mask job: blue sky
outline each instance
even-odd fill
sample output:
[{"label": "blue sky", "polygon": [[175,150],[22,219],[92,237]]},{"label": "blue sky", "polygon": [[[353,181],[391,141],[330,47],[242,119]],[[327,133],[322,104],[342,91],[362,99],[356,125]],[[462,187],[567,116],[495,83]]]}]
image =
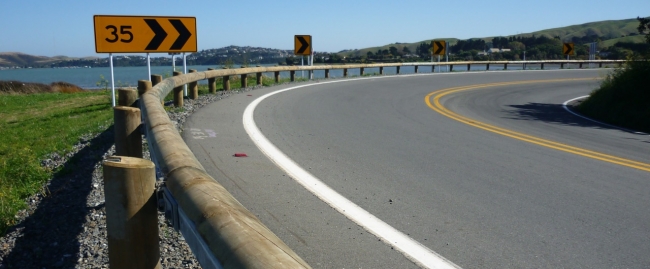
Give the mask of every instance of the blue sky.
[{"label": "blue sky", "polygon": [[308,34],[313,36],[312,44],[316,51],[336,52],[345,49],[355,49],[383,45],[398,42],[416,42],[428,39],[454,37],[463,39],[477,37],[509,35],[596,21],[635,18],[639,16],[650,16],[650,0],[594,1],[573,0],[517,1],[506,0],[496,1],[424,1],[414,0],[392,1],[335,0],[327,1],[295,0],[275,1],[247,0],[231,1],[183,0],[167,1],[121,0],[107,1],[85,0],[0,0],[0,52],[21,52],[36,55],[50,56],[61,55],[76,57],[91,56],[104,57],[108,55],[95,53],[93,22],[93,15],[131,15],[188,16],[196,17],[197,23],[198,50],[234,45],[289,49],[293,49],[293,36],[297,34]]}]

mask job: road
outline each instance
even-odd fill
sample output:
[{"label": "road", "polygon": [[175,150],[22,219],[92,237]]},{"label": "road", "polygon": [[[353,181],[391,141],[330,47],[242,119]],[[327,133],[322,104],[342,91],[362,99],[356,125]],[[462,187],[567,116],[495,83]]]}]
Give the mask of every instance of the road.
[{"label": "road", "polygon": [[[260,102],[254,112],[254,123],[268,140],[305,170],[351,202],[413,240],[463,268],[650,268],[650,191],[650,139],[648,135],[625,131],[591,122],[568,113],[561,105],[567,100],[585,95],[596,87],[605,70],[548,71],[457,73],[365,78],[360,80],[330,80],[336,83],[292,84],[267,88],[233,96],[203,108],[189,118],[184,127],[212,134],[205,138],[194,138],[191,131],[182,135],[209,173],[314,268],[418,268],[408,250],[399,249],[348,218],[307,190],[259,150],[244,128],[241,115],[249,104],[264,94],[299,85],[304,87],[272,95]],[[534,80],[538,82],[494,86],[460,91],[441,96],[441,90],[472,85]],[[246,153],[248,157],[238,158],[232,156],[236,152]]]}]

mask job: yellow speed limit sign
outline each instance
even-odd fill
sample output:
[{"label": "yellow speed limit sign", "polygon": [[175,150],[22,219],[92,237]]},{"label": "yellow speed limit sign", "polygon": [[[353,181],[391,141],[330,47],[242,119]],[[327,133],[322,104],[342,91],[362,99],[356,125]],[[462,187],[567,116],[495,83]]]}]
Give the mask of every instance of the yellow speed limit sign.
[{"label": "yellow speed limit sign", "polygon": [[169,17],[147,16],[128,16],[94,15],[94,22],[96,53],[132,53],[155,52],[197,52],[196,18],[192,17]]}]

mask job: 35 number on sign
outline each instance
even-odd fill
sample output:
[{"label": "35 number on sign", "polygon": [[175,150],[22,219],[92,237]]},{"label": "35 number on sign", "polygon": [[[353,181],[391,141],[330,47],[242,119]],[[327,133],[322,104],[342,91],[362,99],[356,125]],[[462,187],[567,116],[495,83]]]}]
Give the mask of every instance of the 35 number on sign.
[{"label": "35 number on sign", "polygon": [[105,27],[107,30],[111,30],[111,34],[114,38],[108,39],[110,38],[105,38],[106,42],[114,43],[118,41],[118,40],[124,43],[130,43],[133,39],[133,35],[131,31],[129,31],[132,27],[128,25],[123,25],[119,26],[120,31],[120,35],[126,35],[129,37],[128,39],[120,38],[117,33],[118,28],[113,25],[109,25]]}]

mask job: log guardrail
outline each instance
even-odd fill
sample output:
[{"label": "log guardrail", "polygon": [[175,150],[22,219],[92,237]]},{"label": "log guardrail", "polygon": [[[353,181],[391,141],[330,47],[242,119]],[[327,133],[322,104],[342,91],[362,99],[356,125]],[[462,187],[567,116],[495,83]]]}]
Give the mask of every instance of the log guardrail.
[{"label": "log guardrail", "polygon": [[[170,92],[175,91],[175,105],[182,105],[182,86],[188,84],[192,90],[199,80],[208,80],[210,92],[214,93],[215,78],[223,77],[224,89],[230,89],[229,77],[240,75],[243,82],[249,74],[255,74],[261,84],[262,73],[274,73],[275,81],[279,81],[279,73],[288,71],[293,82],[296,71],[325,70],[325,78],[329,77],[330,69],[343,69],[343,75],[347,76],[348,70],[358,68],[362,76],[365,68],[379,68],[382,75],[385,67],[395,67],[399,75],[401,66],[447,66],[482,65],[502,65],[507,69],[507,65],[524,64],[529,65],[540,64],[543,69],[545,64],[577,64],[581,67],[585,64],[594,63],[598,65],[625,62],[616,60],[572,61],[559,61],[515,61],[447,62],[388,63],[364,64],[299,66],[256,67],[232,69],[219,69],[181,74],[162,80],[154,86],[148,81],[139,81],[138,88],[140,95],[139,104],[143,120],[143,128],[152,160],[156,164],[157,177],[166,179],[165,186],[161,192],[164,199],[166,216],[170,219],[176,229],[180,230],[203,268],[311,268],[308,264],[293,251],[232,196],[225,188],[209,175],[186,144],[168,116],[161,102]],[[154,81],[158,82],[160,78],[155,75]],[[190,97],[195,97],[193,89]]]}]

